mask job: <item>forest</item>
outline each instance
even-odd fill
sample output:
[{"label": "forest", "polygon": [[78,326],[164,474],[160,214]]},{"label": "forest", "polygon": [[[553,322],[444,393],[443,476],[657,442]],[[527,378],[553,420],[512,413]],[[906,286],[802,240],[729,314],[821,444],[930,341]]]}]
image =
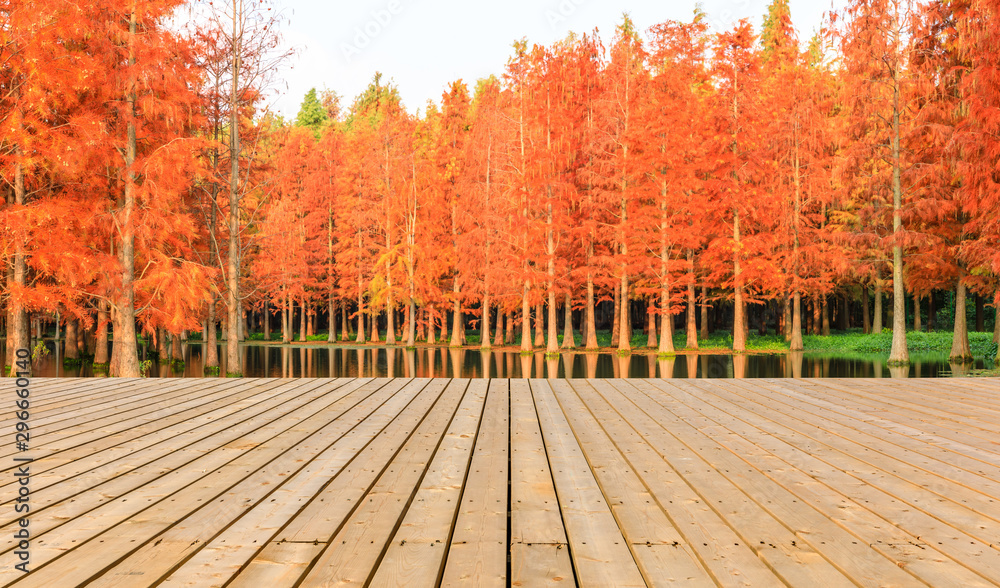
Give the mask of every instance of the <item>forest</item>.
[{"label": "forest", "polygon": [[[280,20],[265,3],[220,2],[191,6],[180,0],[4,1],[0,31],[0,167],[5,192],[0,247],[6,268],[1,294],[8,363],[47,327],[66,334],[67,350],[88,339],[96,364],[115,376],[139,376],[138,343],[204,333],[207,370],[218,367],[222,339],[228,376],[242,374],[237,345],[256,331],[289,342],[327,333],[328,342],[465,345],[493,346],[554,353],[577,344],[631,353],[636,332],[661,355],[676,352],[674,332],[684,332],[684,349],[695,350],[712,328],[730,331],[733,353],[745,352],[750,329],[783,335],[792,351],[803,349],[803,333],[829,334],[831,328],[893,333],[889,364],[908,363],[907,329],[953,329],[952,361],[971,361],[967,307],[981,317],[1000,297],[1000,1],[851,0],[809,39],[798,39],[787,0],[772,0],[760,24],[741,20],[729,30],[715,32],[698,10],[689,22],[666,21],[642,31],[624,14],[605,46],[596,30],[544,46],[516,40],[507,61],[485,80],[448,82],[439,101],[409,109],[393,83],[376,72],[368,89],[348,103],[333,91],[309,91],[294,121],[273,116],[266,107],[277,70],[289,56],[280,49]],[[953,324],[933,324],[943,299],[953,308]],[[199,16],[178,27],[179,13]]]}]

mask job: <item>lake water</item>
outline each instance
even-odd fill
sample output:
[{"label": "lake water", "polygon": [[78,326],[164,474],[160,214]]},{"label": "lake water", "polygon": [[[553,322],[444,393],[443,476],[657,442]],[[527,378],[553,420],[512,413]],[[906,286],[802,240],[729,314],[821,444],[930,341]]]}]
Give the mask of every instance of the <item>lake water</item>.
[{"label": "lake water", "polygon": [[[653,355],[634,354],[623,358],[607,353],[564,353],[549,359],[541,352],[525,356],[510,350],[482,352],[478,349],[421,347],[415,349],[337,345],[271,345],[249,344],[240,347],[247,377],[384,377],[621,378],[730,378],[835,377],[849,378],[916,377],[946,377],[965,374],[971,368],[981,369],[993,366],[979,360],[972,366],[949,365],[946,355],[913,356],[909,368],[889,369],[881,357],[843,357],[805,353],[731,355],[725,354],[679,355],[670,359],[660,359]],[[206,377],[203,371],[203,345],[199,343],[182,344],[185,365],[178,367],[152,360],[149,377]],[[94,372],[91,365],[65,366],[56,353],[54,341],[47,341],[51,354],[36,363],[32,373],[36,377],[85,377],[106,375]],[[225,374],[225,350],[220,347],[221,373]],[[140,359],[146,351],[140,348]]]}]

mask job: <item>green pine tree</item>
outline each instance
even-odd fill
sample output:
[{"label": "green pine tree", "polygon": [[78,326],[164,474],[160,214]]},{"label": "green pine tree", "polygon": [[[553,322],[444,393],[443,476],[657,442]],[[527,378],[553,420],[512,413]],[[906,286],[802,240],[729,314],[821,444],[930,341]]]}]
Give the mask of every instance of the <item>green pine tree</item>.
[{"label": "green pine tree", "polygon": [[295,122],[296,126],[307,127],[313,130],[314,135],[319,138],[320,130],[327,120],[327,114],[317,95],[316,89],[312,88],[306,94],[301,106]]}]

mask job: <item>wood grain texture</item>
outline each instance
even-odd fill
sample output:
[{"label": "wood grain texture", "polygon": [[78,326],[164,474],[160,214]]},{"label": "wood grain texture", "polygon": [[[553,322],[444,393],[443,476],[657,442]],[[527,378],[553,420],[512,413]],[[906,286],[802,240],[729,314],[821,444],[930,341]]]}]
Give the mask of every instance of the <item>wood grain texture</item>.
[{"label": "wood grain texture", "polygon": [[[1000,586],[1000,379],[946,380],[625,380],[269,379],[238,380],[34,379],[31,476],[31,570],[27,576],[16,570],[17,488],[10,445],[0,449],[0,540],[0,586],[121,587],[461,586]],[[0,414],[0,433],[12,431],[13,420]]]}]

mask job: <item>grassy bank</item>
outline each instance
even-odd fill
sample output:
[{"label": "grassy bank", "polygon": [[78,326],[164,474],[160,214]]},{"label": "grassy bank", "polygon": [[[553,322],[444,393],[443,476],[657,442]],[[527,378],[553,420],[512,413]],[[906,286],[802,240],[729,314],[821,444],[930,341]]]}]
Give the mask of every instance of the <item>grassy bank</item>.
[{"label": "grassy bank", "polygon": [[[836,352],[874,354],[887,354],[891,351],[892,335],[891,331],[885,331],[881,333],[867,335],[857,332],[845,332],[833,334],[827,337],[810,335],[803,338],[803,343],[806,351]],[[936,353],[947,354],[951,351],[953,336],[952,332],[920,332],[912,331],[907,333],[907,345],[910,353]],[[997,346],[992,340],[992,333],[984,332],[969,332],[970,345],[973,356],[977,358],[992,358],[996,356]]]}]

